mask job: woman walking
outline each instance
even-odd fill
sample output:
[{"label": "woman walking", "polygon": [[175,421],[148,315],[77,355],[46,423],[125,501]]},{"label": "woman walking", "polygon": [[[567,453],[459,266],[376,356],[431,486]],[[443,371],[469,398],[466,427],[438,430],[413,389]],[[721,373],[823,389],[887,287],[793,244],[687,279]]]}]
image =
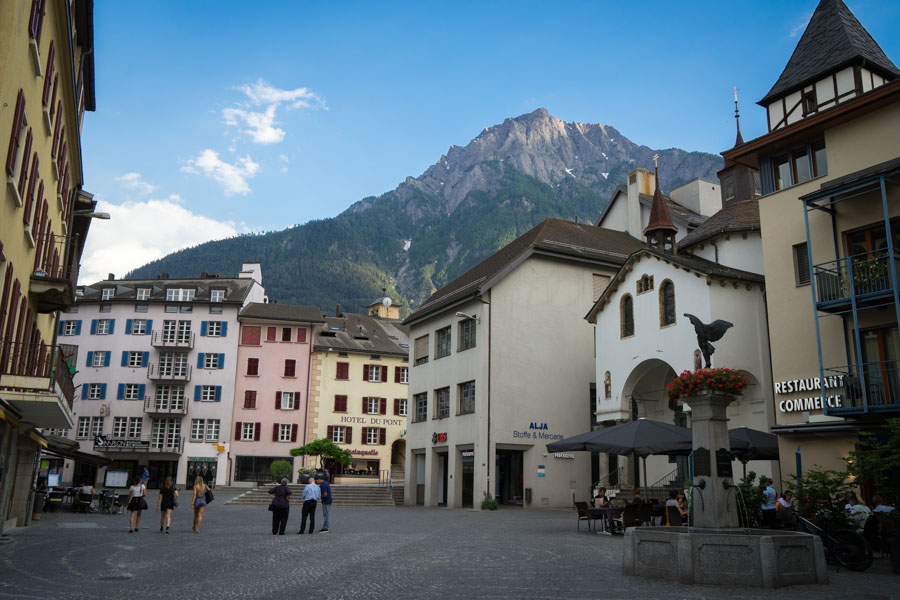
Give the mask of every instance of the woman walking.
[{"label": "woman walking", "polygon": [[285,531],[289,513],[289,497],[292,493],[289,487],[287,478],[282,478],[280,485],[272,488],[268,493],[272,500],[270,506],[270,511],[272,511],[272,535],[285,535]]},{"label": "woman walking", "polygon": [[207,505],[206,498],[206,493],[209,489],[201,476],[196,476],[194,483],[192,497],[192,506],[194,510],[193,523],[193,531],[198,534],[204,511]]},{"label": "woman walking", "polygon": [[140,475],[134,478],[134,485],[129,488],[128,501],[127,507],[129,512],[129,533],[138,532],[142,511],[149,508],[145,499],[146,491],[146,486],[142,483]]},{"label": "woman walking", "polygon": [[174,486],[172,477],[167,477],[160,491],[156,506],[156,511],[160,513],[160,533],[165,526],[165,533],[168,534],[171,523],[172,510],[177,506],[178,493]]}]

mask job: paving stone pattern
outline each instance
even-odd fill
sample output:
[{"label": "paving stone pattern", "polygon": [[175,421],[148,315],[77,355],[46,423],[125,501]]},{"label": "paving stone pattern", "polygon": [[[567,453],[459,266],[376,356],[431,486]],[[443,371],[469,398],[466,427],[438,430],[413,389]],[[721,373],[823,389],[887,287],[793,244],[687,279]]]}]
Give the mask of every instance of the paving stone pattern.
[{"label": "paving stone pattern", "polygon": [[776,590],[691,586],[626,577],[621,574],[622,539],[576,531],[575,512],[562,510],[525,511],[513,509],[491,512],[415,507],[333,507],[330,533],[298,536],[300,510],[292,506],[287,536],[271,536],[271,517],[264,507],[223,505],[234,493],[221,492],[207,510],[201,534],[193,534],[187,507],[176,508],[172,534],[159,534],[157,513],[145,513],[140,533],[127,534],[127,515],[77,515],[66,512],[45,515],[37,525],[15,531],[0,541],[0,598],[66,598],[115,600],[120,598],[211,599],[301,598],[362,600],[372,598],[428,599],[461,598],[520,599],[606,599],[755,598],[796,600],[828,598],[875,600],[900,597],[900,577],[891,573],[887,559],[879,559],[867,573],[830,572],[831,584]]}]

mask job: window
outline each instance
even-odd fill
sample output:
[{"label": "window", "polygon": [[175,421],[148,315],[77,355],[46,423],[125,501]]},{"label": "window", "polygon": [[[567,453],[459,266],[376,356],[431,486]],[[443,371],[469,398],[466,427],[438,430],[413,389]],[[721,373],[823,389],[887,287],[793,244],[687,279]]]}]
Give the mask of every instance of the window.
[{"label": "window", "polygon": [[395,367],[395,383],[409,384],[409,367]]},{"label": "window", "polygon": [[475,412],[475,381],[471,381],[458,385],[459,401],[459,414],[471,414]]},{"label": "window", "polygon": [[155,400],[157,410],[183,410],[184,406],[184,386],[176,385],[170,385],[166,384],[157,386]]},{"label": "window", "polygon": [[114,438],[125,438],[127,433],[127,423],[128,419],[125,417],[115,417],[113,425],[112,436]]},{"label": "window", "polygon": [[795,270],[795,282],[797,286],[810,284],[810,276],[808,250],[807,243],[803,243],[792,246],[793,255],[793,259]]},{"label": "window", "polygon": [[152,419],[151,444],[151,448],[176,448],[180,442],[181,436],[181,419],[155,418]]},{"label": "window", "polygon": [[801,184],[811,179],[811,164],[807,147],[802,149],[794,150],[791,155],[793,176],[793,179],[796,184]]},{"label": "window", "polygon": [[278,442],[288,442],[292,441],[291,439],[292,425],[283,423],[279,425],[279,431]]},{"label": "window", "polygon": [[817,140],[808,144],[793,149],[789,152],[771,158],[773,183],[774,191],[784,189],[793,185],[801,184],[813,178],[827,174],[827,158],[824,140]]},{"label": "window", "polygon": [[426,335],[415,339],[414,346],[414,365],[420,365],[428,362],[428,347],[429,341],[427,333]]},{"label": "window", "polygon": [[190,439],[193,441],[202,441],[204,437],[205,429],[205,419],[192,419],[191,424],[191,430]]},{"label": "window", "polygon": [[256,423],[250,422],[244,422],[242,425],[241,441],[254,441],[256,428]]},{"label": "window", "polygon": [[476,343],[476,323],[475,319],[465,319],[459,323],[458,330],[458,350],[463,351],[475,347]]},{"label": "window", "polygon": [[159,375],[166,377],[187,377],[188,373],[187,354],[178,352],[162,352],[159,358]]},{"label": "window", "polygon": [[827,164],[827,159],[824,141],[818,141],[811,144],[810,148],[813,160],[813,176],[816,177],[826,175],[828,171]]},{"label": "window", "polygon": [[99,307],[99,312],[102,313],[107,313],[111,312],[111,305],[109,304],[100,304]]},{"label": "window", "polygon": [[241,345],[260,345],[261,328],[257,326],[249,326],[243,325],[241,331]]},{"label": "window", "polygon": [[147,335],[147,319],[133,319],[132,322],[132,326],[131,331],[132,335]]},{"label": "window", "polygon": [[364,365],[365,376],[364,380],[371,382],[381,382],[381,372],[382,370],[380,365]]},{"label": "window", "polygon": [[217,401],[217,397],[219,396],[219,391],[220,387],[212,385],[202,385],[201,388],[200,400],[206,402],[210,402]]},{"label": "window", "polygon": [[372,397],[366,398],[366,414],[380,414],[380,398]]},{"label": "window", "polygon": [[171,302],[189,302],[193,301],[195,293],[195,289],[175,288],[175,289],[166,289],[166,301]]},{"label": "window", "polygon": [[102,367],[107,366],[106,359],[107,353],[103,351],[94,351],[92,354],[91,366],[96,367]]},{"label": "window", "polygon": [[281,342],[290,342],[292,339],[292,329],[288,327],[283,327],[281,334]]},{"label": "window", "polygon": [[641,294],[650,291],[654,289],[654,277],[646,274],[644,274],[636,284],[636,293]]},{"label": "window", "polygon": [[124,384],[124,400],[136,400],[141,399],[141,384],[127,383],[129,384]]},{"label": "window", "polygon": [[114,298],[115,294],[115,288],[108,287],[102,288],[101,293],[101,300],[104,301]]},{"label": "window", "polygon": [[295,392],[281,392],[281,404],[280,408],[283,410],[295,410]]},{"label": "window", "polygon": [[449,388],[443,388],[435,390],[435,417],[439,419],[449,417],[450,412],[449,399]]},{"label": "window", "polygon": [[223,307],[220,305],[210,305],[209,309],[209,313],[212,314],[222,314],[223,312]]},{"label": "window", "polygon": [[220,355],[216,353],[203,353],[204,360],[203,364],[203,368],[208,369],[217,369],[221,368],[219,359]]},{"label": "window", "polygon": [[81,321],[75,320],[67,320],[69,321],[64,321],[63,334],[67,336],[78,335],[80,334],[80,327]]},{"label": "window", "polygon": [[90,417],[79,417],[77,426],[76,437],[80,439],[84,439],[88,438],[90,431]]},{"label": "window", "polygon": [[[78,313],[79,311],[79,307],[78,305],[74,305],[63,311],[66,313]],[[66,430],[58,430],[61,431],[68,431]],[[50,429],[51,432],[54,429]]]},{"label": "window", "polygon": [[307,343],[307,328],[297,328],[296,343]]},{"label": "window", "polygon": [[249,376],[258,376],[259,372],[259,358],[247,358],[247,367],[246,374]]},{"label": "window", "polygon": [[634,335],[633,298],[627,294],[622,297],[620,304],[620,334],[622,338],[630,337]]},{"label": "window", "polygon": [[728,175],[722,180],[723,190],[724,202],[727,203],[735,199],[735,192],[734,175]]},{"label": "window", "polygon": [[659,291],[660,313],[660,326],[664,327],[672,325],[676,323],[676,312],[675,301],[674,284],[669,280],[665,280],[661,286]]},{"label": "window", "polygon": [[366,445],[374,445],[379,444],[379,438],[380,428],[371,427],[365,428],[366,434]]},{"label": "window", "polygon": [[127,366],[133,368],[137,368],[142,366],[143,358],[143,352],[137,351],[129,351],[127,355]]},{"label": "window", "polygon": [[331,438],[333,442],[338,443],[345,443],[345,426],[331,426],[332,432]]},{"label": "window", "polygon": [[210,290],[210,302],[216,303],[220,303],[224,301],[225,295],[225,290]]},{"label": "window", "polygon": [[179,312],[182,313],[191,313],[193,308],[192,306],[187,305],[183,305],[179,307]]},{"label": "window", "polygon": [[208,419],[206,425],[207,430],[206,434],[206,438],[207,442],[218,442],[220,438],[220,419]]},{"label": "window", "polygon": [[100,319],[96,321],[96,335],[106,335],[111,334],[113,329],[111,323],[111,319]]},{"label": "window", "polygon": [[94,438],[103,434],[104,417],[92,417],[91,424],[91,434]]},{"label": "window", "polygon": [[244,400],[243,409],[255,409],[256,407],[257,391],[253,390],[246,390],[244,393]]},{"label": "window", "polygon": [[129,417],[128,433],[128,437],[133,438],[140,438],[142,434],[142,427],[143,419],[140,417]]},{"label": "window", "polygon": [[61,437],[67,437],[68,433],[68,429],[52,428],[48,428],[43,431],[51,435],[55,435]]},{"label": "window", "polygon": [[345,362],[338,362],[336,369],[336,379],[341,380],[349,380],[349,363]]},{"label": "window", "polygon": [[435,358],[438,359],[450,355],[450,350],[451,336],[450,327],[446,327],[436,331],[435,338],[436,345],[435,346]]},{"label": "window", "polygon": [[[88,385],[88,399],[94,400],[103,399],[105,394],[103,393],[105,384],[99,383],[92,383]],[[102,352],[97,354],[103,354]]]},{"label": "window", "polygon": [[180,344],[185,344],[190,343],[191,339],[191,321],[187,320],[179,320],[177,327],[177,336],[176,341]]},{"label": "window", "polygon": [[284,374],[285,377],[296,377],[296,359],[285,359]]},{"label": "window", "polygon": [[136,299],[139,301],[149,300],[151,293],[151,288],[138,288],[136,291]]},{"label": "window", "polygon": [[421,422],[427,420],[427,393],[420,393],[413,396],[415,408],[415,418],[414,422]]},{"label": "window", "polygon": [[273,342],[277,341],[277,327],[271,326],[266,328],[266,342]]},{"label": "window", "polygon": [[177,313],[178,311],[178,306],[176,305],[166,305],[164,309],[165,313]]},{"label": "window", "polygon": [[334,412],[347,412],[347,395],[335,395],[334,400]]},{"label": "window", "polygon": [[210,337],[223,337],[223,322],[219,321],[209,321],[207,325],[207,331],[206,335]]},{"label": "window", "polygon": [[396,398],[394,401],[394,415],[403,416],[407,416],[408,412],[408,400],[405,398]]},{"label": "window", "polygon": [[792,185],[790,164],[788,155],[784,155],[773,158],[773,165],[775,190],[780,190]]},{"label": "window", "polygon": [[145,313],[148,312],[149,306],[148,304],[144,303],[136,303],[135,306],[135,312],[141,313]]}]

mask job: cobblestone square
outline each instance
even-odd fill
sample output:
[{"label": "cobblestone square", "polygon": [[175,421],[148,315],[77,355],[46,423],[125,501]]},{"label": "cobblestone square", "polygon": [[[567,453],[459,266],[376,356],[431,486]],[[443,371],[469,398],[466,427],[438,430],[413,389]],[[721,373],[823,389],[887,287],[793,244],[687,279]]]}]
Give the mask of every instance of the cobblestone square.
[{"label": "cobblestone square", "polygon": [[330,533],[298,536],[300,507],[292,507],[287,536],[271,536],[270,515],[263,507],[223,506],[232,493],[221,492],[207,511],[201,535],[192,534],[189,510],[183,505],[175,511],[172,534],[159,534],[157,513],[145,512],[140,533],[128,534],[127,515],[78,515],[67,512],[45,515],[34,526],[14,531],[0,545],[0,598],[67,598],[112,600],[119,598],[216,598],[419,599],[461,598],[546,599],[626,598],[631,599],[726,598],[802,599],[807,598],[875,599],[900,598],[900,579],[890,571],[887,559],[877,558],[871,570],[862,574],[829,569],[831,584],[769,591],[751,588],[692,587],[621,576],[621,538],[577,532],[574,512],[562,510],[525,511],[512,509],[490,512],[414,507],[380,508],[333,508]]}]

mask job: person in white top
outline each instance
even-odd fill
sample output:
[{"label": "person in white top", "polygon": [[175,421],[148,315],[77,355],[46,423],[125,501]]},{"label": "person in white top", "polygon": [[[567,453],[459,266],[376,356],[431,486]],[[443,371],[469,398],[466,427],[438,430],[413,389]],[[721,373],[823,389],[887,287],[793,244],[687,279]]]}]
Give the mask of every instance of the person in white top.
[{"label": "person in white top", "polygon": [[129,489],[128,501],[129,521],[129,533],[138,532],[142,511],[148,509],[145,497],[146,493],[146,486],[142,483],[140,475],[134,479],[134,484]]},{"label": "person in white top", "polygon": [[892,512],[895,508],[891,506],[887,506],[883,504],[883,499],[878,495],[874,495],[872,498],[872,503],[876,506],[872,511],[874,513],[885,513]]}]

